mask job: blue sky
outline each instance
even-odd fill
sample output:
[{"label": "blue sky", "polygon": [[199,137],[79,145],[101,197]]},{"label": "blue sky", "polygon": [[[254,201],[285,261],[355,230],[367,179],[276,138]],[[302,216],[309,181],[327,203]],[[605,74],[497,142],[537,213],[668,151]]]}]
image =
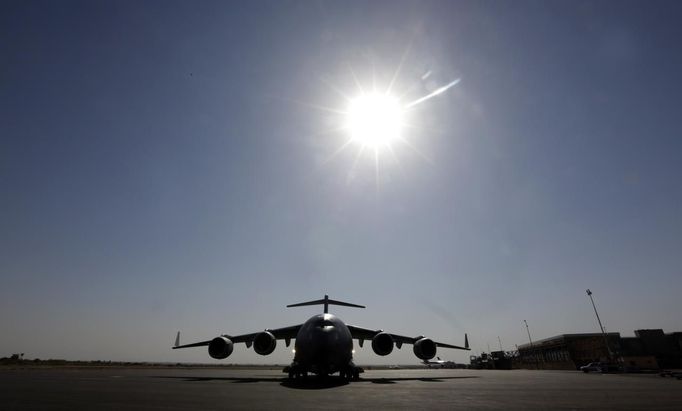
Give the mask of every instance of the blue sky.
[{"label": "blue sky", "polygon": [[[324,296],[367,305],[366,311],[340,307],[334,312],[348,323],[459,344],[468,332],[474,351],[496,349],[499,335],[506,350],[528,341],[522,320],[528,320],[533,338],[599,330],[585,288],[591,288],[608,330],[630,335],[637,327],[680,331],[677,300],[682,286],[682,205],[680,124],[682,9],[676,2],[247,2],[4,1],[0,6],[0,279],[0,356],[23,351],[28,357],[166,361],[211,361],[204,349],[170,351],[175,330],[182,329],[184,342],[296,324],[320,310],[316,307],[285,309],[284,305]],[[410,102],[458,78],[459,84],[414,108],[403,142],[380,154],[377,169],[373,157],[351,145],[333,155],[347,140],[339,115],[323,108],[342,110],[359,87],[387,87],[400,66],[392,91]],[[288,362],[292,354],[280,344],[274,354],[264,358],[240,345],[228,362]],[[380,359],[366,346],[356,354],[358,363],[417,362],[409,348]],[[469,352],[438,352],[440,357],[465,362]]]}]

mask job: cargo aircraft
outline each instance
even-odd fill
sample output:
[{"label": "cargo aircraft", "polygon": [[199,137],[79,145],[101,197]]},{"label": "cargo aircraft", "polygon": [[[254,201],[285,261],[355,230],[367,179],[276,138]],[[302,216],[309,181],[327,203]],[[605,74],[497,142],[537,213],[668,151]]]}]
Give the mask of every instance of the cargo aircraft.
[{"label": "cargo aircraft", "polygon": [[400,349],[403,344],[412,344],[414,354],[420,359],[427,361],[435,357],[437,347],[470,350],[466,333],[464,347],[436,342],[423,336],[409,337],[345,324],[340,318],[328,313],[328,305],[336,305],[350,307],[365,308],[364,306],[330,299],[325,295],[323,299],[288,305],[287,307],[296,307],[312,305],[324,305],[324,313],[313,316],[302,324],[282,328],[270,329],[255,333],[232,336],[224,334],[209,340],[184,345],[180,345],[180,332],[178,332],[173,349],[208,346],[208,355],[215,359],[225,359],[231,354],[235,343],[245,343],[248,349],[253,346],[255,352],[261,355],[267,355],[273,352],[276,346],[276,340],[284,340],[287,348],[295,338],[294,359],[290,366],[286,367],[283,371],[288,373],[290,379],[305,377],[309,372],[323,377],[338,372],[341,377],[348,380],[357,380],[363,370],[355,365],[352,360],[353,348],[353,339],[357,339],[361,348],[365,340],[371,340],[372,349],[377,355],[385,356],[391,353],[394,346]]},{"label": "cargo aircraft", "polygon": [[[429,368],[435,367],[438,368],[457,368],[457,364],[455,363],[456,362],[443,360],[439,357],[438,356],[436,360],[425,360],[421,363]],[[465,346],[469,347],[468,346],[468,340],[465,335]]]},{"label": "cargo aircraft", "polygon": [[446,361],[440,359],[438,356],[436,360],[425,360],[421,363],[426,366],[430,367],[433,365],[444,367],[444,365]]}]

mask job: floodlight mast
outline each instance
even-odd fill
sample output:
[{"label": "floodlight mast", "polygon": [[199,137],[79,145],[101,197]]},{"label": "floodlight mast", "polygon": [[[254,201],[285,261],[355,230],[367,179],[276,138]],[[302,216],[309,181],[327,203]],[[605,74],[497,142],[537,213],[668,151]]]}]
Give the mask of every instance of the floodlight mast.
[{"label": "floodlight mast", "polygon": [[531,351],[536,360],[536,368],[540,369],[539,368],[539,359],[537,356],[537,354],[534,349],[533,344],[529,330],[529,327],[527,321],[524,319],[523,321],[527,330]]},{"label": "floodlight mast", "polygon": [[602,333],[607,350],[609,361],[612,361],[613,357],[613,355],[610,346],[608,342],[608,339],[603,327],[599,316],[593,299],[591,290],[587,288],[586,292],[588,296],[589,296],[595,312],[596,317]]}]

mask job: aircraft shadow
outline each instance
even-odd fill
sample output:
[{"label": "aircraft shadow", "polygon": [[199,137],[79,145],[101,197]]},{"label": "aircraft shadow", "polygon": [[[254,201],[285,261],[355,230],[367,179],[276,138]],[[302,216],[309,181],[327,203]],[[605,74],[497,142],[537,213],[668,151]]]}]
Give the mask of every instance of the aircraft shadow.
[{"label": "aircraft shadow", "polygon": [[418,381],[430,383],[444,382],[444,380],[479,378],[478,376],[461,376],[439,377],[430,378],[420,377],[372,378],[362,378],[350,382],[338,376],[331,376],[324,378],[319,378],[315,376],[292,380],[285,377],[206,377],[184,376],[152,376],[152,378],[177,379],[190,382],[224,381],[239,384],[248,383],[271,382],[278,383],[284,387],[294,389],[307,389],[311,390],[336,388],[350,384],[366,383],[381,384],[394,384],[406,381]]}]

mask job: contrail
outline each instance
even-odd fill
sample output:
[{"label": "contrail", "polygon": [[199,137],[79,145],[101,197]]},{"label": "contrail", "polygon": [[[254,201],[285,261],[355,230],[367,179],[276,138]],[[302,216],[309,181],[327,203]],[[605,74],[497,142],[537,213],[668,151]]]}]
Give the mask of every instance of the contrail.
[{"label": "contrail", "polygon": [[439,88],[431,93],[416,100],[412,102],[407,104],[404,108],[406,109],[421,103],[444,92],[455,85],[459,83],[461,79],[459,78],[446,85]]}]

